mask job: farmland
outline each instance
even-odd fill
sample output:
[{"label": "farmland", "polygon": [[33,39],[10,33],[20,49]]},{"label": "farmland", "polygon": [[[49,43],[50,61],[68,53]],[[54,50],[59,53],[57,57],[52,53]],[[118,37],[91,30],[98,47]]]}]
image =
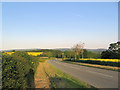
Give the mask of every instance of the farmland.
[{"label": "farmland", "polygon": [[27,52],[29,56],[30,55],[37,56],[42,54],[44,52]]},{"label": "farmland", "polygon": [[99,59],[89,58],[85,58],[83,59],[79,59],[82,60],[87,60],[85,61],[90,60],[95,61],[99,61],[112,62],[120,62],[120,59]]},{"label": "farmland", "polygon": [[[28,52],[27,51],[28,55],[37,56],[42,54],[44,52]],[[10,55],[14,53],[15,52],[4,52]]]},{"label": "farmland", "polygon": [[[78,48],[79,45],[76,45],[75,47],[70,50],[65,50],[65,51],[50,49],[45,49],[25,51],[4,52],[2,54],[2,68],[3,72],[2,81],[3,88],[93,88],[93,86],[98,88],[101,87],[111,87],[117,87],[117,71],[119,71],[119,65],[120,61],[119,54],[120,54],[119,50],[109,50],[109,49],[100,53],[92,52],[85,49]],[[102,84],[102,81],[106,82],[108,84]],[[109,82],[112,80],[112,83]],[[113,78],[108,78],[111,77]],[[97,81],[95,80],[98,79]]]},{"label": "farmland", "polygon": [[87,66],[96,67],[104,69],[116,70],[120,70],[119,68],[120,66],[119,67],[120,59],[83,59],[73,60],[66,58],[68,59],[63,59],[62,62],[64,62],[74,64]]},{"label": "farmland", "polygon": [[49,89],[69,89],[74,90],[74,88],[83,90],[104,89],[116,89],[120,88],[120,85],[118,85],[118,75],[120,72],[120,35],[117,34],[120,33],[118,25],[120,20],[118,11],[120,11],[120,1],[116,0],[118,2],[113,2],[106,0],[100,1],[96,0],[93,2],[89,0],[84,0],[84,2],[80,0],[68,0],[64,1],[60,0],[52,0],[52,2],[49,0],[48,2],[40,0],[2,0],[0,5],[1,9],[1,20],[0,48],[0,89],[6,90],[13,89],[27,90],[31,89],[35,90],[40,88],[44,90]]},{"label": "farmland", "polygon": [[[84,58],[79,60],[85,60],[86,61],[90,60],[95,61],[99,61],[112,62],[120,62],[120,59],[100,59],[88,58]],[[43,52],[28,52],[27,51],[28,55],[37,56],[43,54]],[[4,52],[10,55],[14,53],[15,52]]]}]

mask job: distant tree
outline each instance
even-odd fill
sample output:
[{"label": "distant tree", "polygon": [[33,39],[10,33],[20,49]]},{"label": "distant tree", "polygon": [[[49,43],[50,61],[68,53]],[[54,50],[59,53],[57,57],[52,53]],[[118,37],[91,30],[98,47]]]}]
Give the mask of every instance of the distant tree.
[{"label": "distant tree", "polygon": [[66,58],[65,57],[64,53],[62,53],[62,59]]},{"label": "distant tree", "polygon": [[90,51],[87,51],[87,58],[101,58],[101,53],[94,52]]},{"label": "distant tree", "polygon": [[75,59],[79,59],[81,57],[79,57],[80,55],[83,59],[84,47],[84,43],[80,43],[75,45],[72,47],[72,49],[75,53]]},{"label": "distant tree", "polygon": [[38,55],[38,57],[47,57],[46,53],[43,52],[42,54]]},{"label": "distant tree", "polygon": [[74,58],[75,57],[75,53],[71,50],[68,50],[64,52],[64,56],[67,58]]},{"label": "distant tree", "polygon": [[48,51],[50,52],[46,52],[46,56],[48,56],[48,58],[52,57],[53,56],[52,52]]},{"label": "distant tree", "polygon": [[12,52],[15,52],[15,50],[12,50]]},{"label": "distant tree", "polygon": [[62,58],[62,54],[63,52],[59,50],[55,50],[43,49],[45,50],[40,50],[44,53],[38,56],[43,57],[49,57],[50,58],[51,57]]},{"label": "distant tree", "polygon": [[83,54],[84,58],[87,58],[88,51],[85,49],[84,48],[84,53]]},{"label": "distant tree", "polygon": [[54,54],[56,58],[62,58],[62,54],[63,52],[59,50],[54,50],[53,52],[53,56]]}]

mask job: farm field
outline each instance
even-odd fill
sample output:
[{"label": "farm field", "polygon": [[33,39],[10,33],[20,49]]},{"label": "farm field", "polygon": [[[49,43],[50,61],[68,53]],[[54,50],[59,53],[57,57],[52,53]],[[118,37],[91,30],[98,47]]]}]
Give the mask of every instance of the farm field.
[{"label": "farm field", "polygon": [[[120,59],[102,59],[96,58],[98,59],[94,58],[81,58],[76,60],[83,61],[97,61],[110,62],[120,62]],[[64,58],[64,60],[69,60],[74,61],[74,59],[70,58]]]},{"label": "farm field", "polygon": [[105,68],[108,69],[115,70],[119,70],[120,65],[119,67],[120,59],[92,59],[94,58],[90,59],[92,58],[88,58],[86,59],[79,59],[75,60],[69,59],[64,59],[61,61],[74,64],[76,64],[88,66],[97,67],[105,69]]},{"label": "farm field", "polygon": [[[27,51],[28,55],[37,56],[42,54],[44,52],[28,52]],[[14,53],[15,52],[4,52],[10,55]]]},{"label": "farm field", "polygon": [[100,59],[88,58],[84,58],[79,60],[90,60],[95,61],[99,61],[112,62],[120,62],[120,59]]},{"label": "farm field", "polygon": [[[3,88],[8,88],[6,87],[13,88],[60,88],[94,88],[94,89],[98,88],[117,87],[117,75],[119,74],[116,72],[120,70],[119,67],[120,59],[116,58],[117,59],[104,59],[98,55],[99,54],[89,52],[86,50],[85,52],[86,54],[83,53],[83,57],[80,52],[76,52],[80,54],[76,54],[75,51],[70,50],[68,51],[54,50],[45,49],[41,50],[37,50],[39,51],[34,50],[26,52],[26,51],[5,52],[2,53],[2,64],[3,73],[2,82]],[[93,58],[89,58],[89,55],[93,56]],[[108,84],[104,84],[101,82],[104,82]],[[114,54],[112,57],[114,58]],[[117,53],[116,56],[118,56]],[[96,56],[96,54],[97,55],[97,59]],[[109,82],[112,81],[112,83]],[[73,65],[76,64],[78,65]],[[113,78],[108,78],[111,77]]]}]

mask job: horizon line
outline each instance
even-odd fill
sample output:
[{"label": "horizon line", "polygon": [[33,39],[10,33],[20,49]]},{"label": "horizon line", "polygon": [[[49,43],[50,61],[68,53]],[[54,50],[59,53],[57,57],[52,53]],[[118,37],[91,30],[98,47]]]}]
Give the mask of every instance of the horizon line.
[{"label": "horizon line", "polygon": [[[26,50],[31,49],[72,49],[68,47],[64,47],[62,48],[20,48],[10,49],[6,49],[0,50],[1,51],[14,50],[21,50],[28,49]],[[83,48],[86,49],[107,49],[105,48]]]}]

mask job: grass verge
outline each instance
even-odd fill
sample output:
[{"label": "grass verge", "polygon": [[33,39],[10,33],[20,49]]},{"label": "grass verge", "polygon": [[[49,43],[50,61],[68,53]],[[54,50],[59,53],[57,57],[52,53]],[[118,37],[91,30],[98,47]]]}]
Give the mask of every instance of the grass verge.
[{"label": "grass verge", "polygon": [[97,89],[92,86],[87,84],[87,83],[80,81],[73,77],[63,72],[57,68],[46,62],[46,63],[45,67],[44,65],[46,74],[48,76],[51,83],[51,86],[49,87],[54,88],[91,88],[95,90]]}]

